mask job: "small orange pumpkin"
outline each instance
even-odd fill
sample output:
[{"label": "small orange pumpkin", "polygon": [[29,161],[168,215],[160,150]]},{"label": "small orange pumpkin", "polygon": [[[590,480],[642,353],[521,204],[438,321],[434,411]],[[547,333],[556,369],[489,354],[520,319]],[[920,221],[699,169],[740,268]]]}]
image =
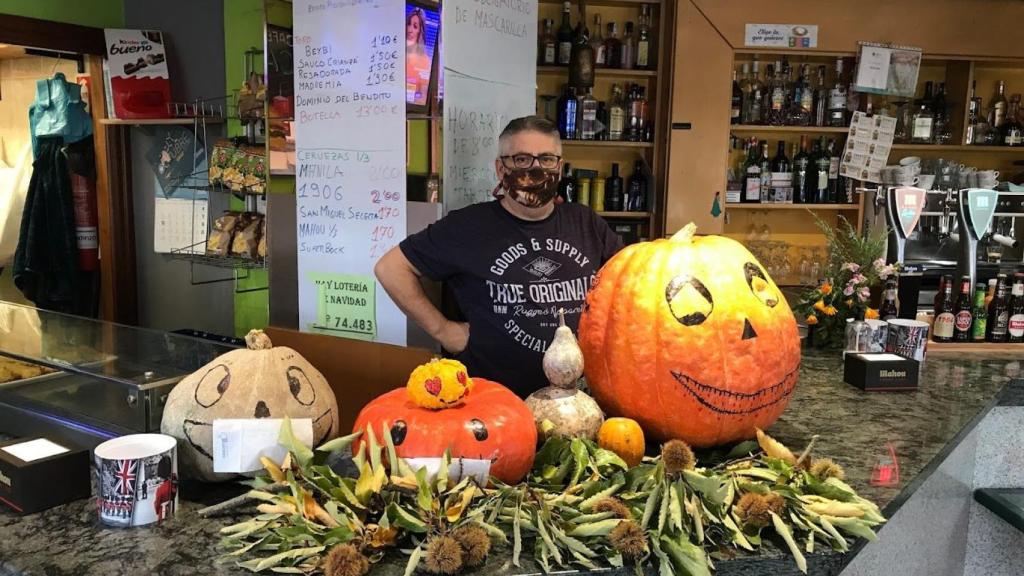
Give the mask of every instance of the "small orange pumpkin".
[{"label": "small orange pumpkin", "polygon": [[614,417],[605,421],[599,430],[597,439],[599,447],[612,451],[624,460],[629,467],[637,466],[642,460],[645,450],[645,442],[643,430],[634,419],[620,417]]},{"label": "small orange pumpkin", "polygon": [[696,227],[692,223],[671,238],[627,246],[602,267],[588,295],[579,326],[580,344],[585,357],[586,377],[592,394],[608,415],[635,418],[649,436],[657,440],[681,439],[696,447],[709,447],[753,437],[757,428],[766,429],[785,410],[797,382],[800,351],[796,320],[781,292],[753,255],[738,242],[721,236],[694,237]]}]

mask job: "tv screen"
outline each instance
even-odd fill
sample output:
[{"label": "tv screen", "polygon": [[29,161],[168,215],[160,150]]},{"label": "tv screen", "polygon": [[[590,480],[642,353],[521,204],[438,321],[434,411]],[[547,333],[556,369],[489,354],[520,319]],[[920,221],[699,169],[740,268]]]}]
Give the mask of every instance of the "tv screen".
[{"label": "tv screen", "polygon": [[440,15],[438,10],[418,4],[408,3],[406,9],[406,82],[407,104],[418,107],[425,107],[428,102],[434,56],[439,35]]}]

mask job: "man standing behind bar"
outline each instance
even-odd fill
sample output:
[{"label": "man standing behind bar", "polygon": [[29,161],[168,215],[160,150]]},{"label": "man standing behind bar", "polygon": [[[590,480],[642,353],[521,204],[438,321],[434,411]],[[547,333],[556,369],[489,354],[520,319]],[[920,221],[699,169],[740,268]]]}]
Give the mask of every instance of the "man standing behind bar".
[{"label": "man standing behind bar", "polygon": [[[599,268],[623,246],[619,237],[586,205],[555,202],[562,165],[562,147],[556,125],[543,118],[532,116],[512,120],[501,133],[495,168],[499,183],[494,192],[497,199],[457,210],[405,240],[381,258],[375,268],[376,277],[397,305],[454,357],[467,365],[470,375],[498,381],[524,397],[547,384],[541,361],[558,325],[558,310],[565,309],[566,322],[575,332],[587,292]],[[429,300],[420,283],[421,276],[449,284],[468,323],[449,321]]]}]

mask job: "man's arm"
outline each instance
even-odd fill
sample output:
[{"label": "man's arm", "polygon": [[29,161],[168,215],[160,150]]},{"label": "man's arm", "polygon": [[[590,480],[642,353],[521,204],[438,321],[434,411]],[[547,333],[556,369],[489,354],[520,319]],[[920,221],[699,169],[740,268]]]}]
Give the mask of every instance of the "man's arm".
[{"label": "man's arm", "polygon": [[403,312],[440,344],[446,350],[452,353],[462,352],[468,343],[469,331],[468,324],[449,321],[429,299],[420,282],[421,274],[405,255],[400,248],[396,246],[387,252],[375,265],[374,272],[378,280],[395,303]]}]

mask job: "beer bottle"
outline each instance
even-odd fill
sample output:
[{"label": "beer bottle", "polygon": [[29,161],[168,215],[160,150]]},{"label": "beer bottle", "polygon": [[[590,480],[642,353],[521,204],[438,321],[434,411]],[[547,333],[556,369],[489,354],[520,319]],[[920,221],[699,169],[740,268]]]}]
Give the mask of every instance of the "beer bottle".
[{"label": "beer bottle", "polygon": [[935,317],[933,331],[933,340],[937,342],[948,342],[952,341],[954,334],[955,319],[954,308],[954,301],[952,293],[952,286],[953,282],[951,277],[945,277],[943,291],[941,297],[941,307],[938,315]]},{"label": "beer bottle", "polygon": [[884,300],[879,311],[879,317],[883,320],[887,321],[893,319],[898,318],[897,289],[897,281],[895,277],[890,277],[886,282],[886,286]]},{"label": "beer bottle", "polygon": [[937,319],[942,310],[942,305],[945,287],[951,282],[951,276],[941,276],[938,290],[934,298],[933,317]]},{"label": "beer bottle", "polygon": [[986,284],[978,283],[975,288],[976,289],[974,302],[972,331],[971,336],[972,341],[977,342],[984,342],[986,336],[987,312],[985,307],[986,291]]},{"label": "beer bottle", "polygon": [[955,322],[953,340],[959,342],[968,342],[971,338],[972,314],[971,285],[971,281],[969,276],[962,276],[961,281],[960,294],[956,304]]},{"label": "beer bottle", "polygon": [[1019,273],[1015,274],[1011,298],[1009,304],[1008,341],[1012,343],[1019,343],[1024,342],[1024,274]]},{"label": "beer bottle", "polygon": [[1007,291],[1006,278],[1005,274],[999,274],[997,283],[996,294],[989,307],[987,325],[987,341],[999,343],[1006,341],[1008,335],[1009,313],[1009,309],[1007,299]]},{"label": "beer bottle", "polygon": [[993,278],[988,281],[988,291],[986,295],[984,303],[985,304],[986,314],[992,300],[995,296],[997,282],[997,278]]}]

